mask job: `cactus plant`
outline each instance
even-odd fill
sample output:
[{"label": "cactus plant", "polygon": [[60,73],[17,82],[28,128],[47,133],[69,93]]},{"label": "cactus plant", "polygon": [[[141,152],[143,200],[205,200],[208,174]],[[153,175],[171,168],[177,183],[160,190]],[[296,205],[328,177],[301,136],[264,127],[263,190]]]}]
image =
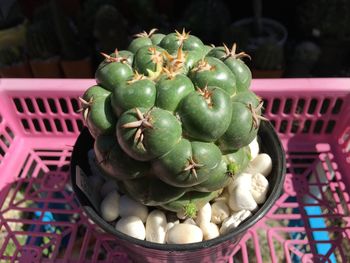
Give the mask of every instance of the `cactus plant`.
[{"label": "cactus plant", "polygon": [[7,1],[6,3],[4,2],[2,3],[2,7],[0,11],[0,30],[2,30],[10,28],[16,26],[24,21],[24,17],[22,13],[20,4],[16,1]]},{"label": "cactus plant", "polygon": [[220,0],[197,0],[195,1],[189,1],[185,9],[180,22],[178,26],[189,28],[204,41],[208,43],[216,44],[220,43],[221,39],[219,34],[221,29],[227,28],[231,20],[229,9],[227,5],[224,1]]},{"label": "cactus plant", "polygon": [[230,178],[246,167],[250,154],[248,144],[256,137],[260,122],[265,119],[261,114],[262,101],[249,89],[251,77],[251,73],[240,58],[247,55],[243,53],[235,55],[235,47],[231,50],[227,46],[214,48],[208,53],[209,48],[197,37],[184,31],[154,37],[155,29],[148,33],[144,32],[131,42],[128,50],[118,51],[110,55],[102,53],[105,59],[96,70],[97,85],[88,88],[80,99],[82,106],[81,110],[87,126],[95,140],[94,147],[97,164],[104,175],[115,179],[126,194],[145,205],[162,207],[170,211],[183,212],[189,216],[195,216],[197,210],[207,202],[216,197],[227,184]]},{"label": "cactus plant", "polygon": [[282,69],[283,68],[284,58],[284,52],[283,47],[279,45],[275,42],[268,42],[262,45],[255,51],[254,56],[253,66],[257,69],[274,70]]},{"label": "cactus plant", "polygon": [[44,60],[54,56],[59,53],[59,47],[57,38],[55,34],[49,30],[49,28],[41,23],[34,23],[28,27],[26,37],[26,43],[28,54],[30,58],[44,59]]},{"label": "cactus plant", "polygon": [[22,61],[23,56],[21,51],[20,48],[16,47],[7,47],[9,48],[4,48],[0,49],[0,66],[2,67],[9,66],[13,65]]},{"label": "cactus plant", "polygon": [[94,26],[94,35],[98,41],[98,50],[110,53],[113,52],[115,47],[117,46],[121,48],[125,48],[127,37],[127,23],[125,19],[115,7],[111,5],[102,5],[98,10],[96,14]]},{"label": "cactus plant", "polygon": [[63,11],[57,3],[53,0],[51,0],[49,4],[50,4],[50,10],[52,13],[52,15],[55,33],[57,34],[59,43],[61,48],[61,54],[64,59],[71,60],[83,59],[86,55],[86,47],[82,44],[78,33],[72,20],[65,15]]}]

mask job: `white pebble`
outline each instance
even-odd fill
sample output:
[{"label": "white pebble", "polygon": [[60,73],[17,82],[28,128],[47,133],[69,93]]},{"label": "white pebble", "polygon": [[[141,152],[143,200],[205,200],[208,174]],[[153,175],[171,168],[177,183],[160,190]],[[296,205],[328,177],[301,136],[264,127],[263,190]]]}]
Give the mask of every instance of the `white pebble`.
[{"label": "white pebble", "polygon": [[252,185],[252,175],[247,173],[242,173],[237,177],[230,193],[229,205],[232,210],[234,211],[247,210],[252,211],[256,209],[257,208],[257,204],[252,195],[250,191],[251,191]]},{"label": "white pebble", "polygon": [[210,223],[202,225],[201,227],[202,233],[203,231],[203,236],[204,240],[207,240],[215,238],[219,236],[220,234],[218,226],[214,223],[210,222]]},{"label": "white pebble", "polygon": [[[217,201],[222,201],[226,203],[228,203],[229,199],[229,195],[230,197],[228,187],[225,187],[223,190],[223,191],[219,196],[214,199],[215,203]],[[233,182],[232,178],[230,181],[231,182]]]},{"label": "white pebble", "polygon": [[195,221],[198,226],[201,226],[202,224],[206,224],[210,222],[211,218],[211,206],[209,202],[207,202],[197,213],[197,217],[196,215]]},{"label": "white pebble", "polygon": [[272,161],[271,157],[267,154],[265,153],[261,153],[263,154],[260,154],[249,163],[247,169],[246,167],[245,172],[253,174],[260,173],[264,175],[264,176],[268,176],[271,173],[272,169]]},{"label": "white pebble", "polygon": [[236,228],[241,222],[253,214],[250,211],[246,210],[242,210],[240,211],[235,213],[226,219],[224,221],[221,226],[220,230],[220,234],[225,234],[230,230]]},{"label": "white pebble", "polygon": [[141,219],[135,216],[130,216],[122,218],[117,222],[116,226],[116,230],[117,230],[125,234],[138,239],[144,240],[146,235],[145,231],[145,227]]},{"label": "white pebble", "polygon": [[194,219],[190,218],[188,218],[182,223],[187,224],[197,225]]},{"label": "white pebble", "polygon": [[166,232],[170,229],[175,225],[180,223],[180,221],[179,220],[172,222],[168,222],[166,228]]},{"label": "white pebble", "polygon": [[216,224],[221,224],[223,220],[230,216],[230,210],[227,204],[223,201],[217,201],[213,203],[211,207],[212,212],[211,217],[211,222],[215,223]]},{"label": "white pebble", "polygon": [[269,185],[269,183],[265,176],[259,173],[252,175],[252,185],[251,192],[254,199],[257,203],[258,204],[262,204],[265,202],[268,189]]},{"label": "white pebble", "polygon": [[108,194],[114,190],[118,191],[118,187],[115,181],[111,180],[109,180],[105,182],[102,186],[100,190],[100,194],[103,199],[107,194]]},{"label": "white pebble", "polygon": [[249,146],[251,158],[253,159],[258,156],[260,150],[259,145],[257,138],[256,136],[253,141],[247,146]]},{"label": "white pebble", "polygon": [[141,219],[143,223],[145,223],[147,219],[148,213],[148,208],[144,205],[132,199],[125,195],[124,195],[120,197],[119,208],[119,213],[121,217],[135,216]]},{"label": "white pebble", "polygon": [[104,220],[108,222],[113,221],[118,218],[119,214],[119,205],[120,197],[117,191],[112,191],[105,197],[101,203],[100,207],[101,215]]},{"label": "white pebble", "polygon": [[229,195],[230,195],[237,186],[238,185],[240,185],[240,187],[250,187],[250,182],[247,178],[247,177],[251,177],[251,174],[249,173],[243,172],[235,176],[233,180],[231,180],[227,187],[227,188]]},{"label": "white pebble", "polygon": [[164,212],[159,210],[154,210],[148,215],[146,223],[146,240],[151,242],[160,243],[165,243],[165,237],[167,224],[167,220]]},{"label": "white pebble", "polygon": [[201,242],[203,239],[203,234],[201,229],[197,226],[189,224],[185,224],[182,223],[174,225],[172,228],[171,227],[167,233],[166,238],[166,243],[171,244],[186,244],[190,243]]}]

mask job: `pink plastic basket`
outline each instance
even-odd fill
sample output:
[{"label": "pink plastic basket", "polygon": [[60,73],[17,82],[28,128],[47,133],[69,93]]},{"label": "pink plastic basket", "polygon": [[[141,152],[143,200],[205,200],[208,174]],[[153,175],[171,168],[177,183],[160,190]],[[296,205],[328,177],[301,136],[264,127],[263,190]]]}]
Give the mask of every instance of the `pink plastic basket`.
[{"label": "pink plastic basket", "polygon": [[[104,233],[90,221],[80,208],[69,185],[68,171],[72,147],[83,125],[80,114],[76,113],[79,106],[77,98],[88,87],[94,84],[94,80],[80,80],[1,79],[0,87],[0,262],[129,262],[127,255],[111,236]],[[239,244],[216,258],[218,262],[348,262],[350,258],[350,121],[350,79],[282,79],[280,80],[254,80],[251,88],[265,100],[265,116],[271,120],[279,134],[287,153],[287,175],[283,194],[270,212],[245,235]]]}]

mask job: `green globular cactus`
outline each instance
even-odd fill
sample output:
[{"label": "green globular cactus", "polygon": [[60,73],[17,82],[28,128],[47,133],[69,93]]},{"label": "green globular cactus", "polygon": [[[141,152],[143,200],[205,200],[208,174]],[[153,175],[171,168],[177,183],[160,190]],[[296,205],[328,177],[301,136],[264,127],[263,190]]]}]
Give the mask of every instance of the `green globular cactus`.
[{"label": "green globular cactus", "polygon": [[235,44],[231,50],[227,46],[212,48],[204,45],[200,39],[183,31],[155,37],[153,29],[150,33],[142,32],[129,44],[129,50],[116,51],[109,55],[103,53],[105,60],[101,63],[96,72],[97,85],[88,88],[81,98],[83,115],[90,133],[95,139],[94,148],[97,164],[104,175],[115,179],[126,194],[137,201],[150,206],[159,206],[171,211],[181,211],[190,216],[195,216],[197,210],[207,202],[215,198],[228,183],[230,178],[245,169],[250,158],[249,143],[256,137],[261,120],[265,119],[261,114],[262,101],[250,90],[251,72],[240,58],[247,56],[245,53],[235,54]]},{"label": "green globular cactus", "polygon": [[47,59],[56,55],[59,53],[60,46],[59,46],[57,37],[54,32],[42,23],[38,22],[40,23],[35,23],[29,26],[27,30],[26,37],[26,44],[27,50],[29,57],[33,58],[42,59]]}]

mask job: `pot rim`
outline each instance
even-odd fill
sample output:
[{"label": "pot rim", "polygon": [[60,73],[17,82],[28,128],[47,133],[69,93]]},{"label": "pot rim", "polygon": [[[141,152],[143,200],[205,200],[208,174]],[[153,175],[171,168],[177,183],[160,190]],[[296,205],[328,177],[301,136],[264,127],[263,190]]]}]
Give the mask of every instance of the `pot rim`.
[{"label": "pot rim", "polygon": [[[281,38],[277,43],[281,46],[283,46],[284,45],[286,41],[288,36],[288,32],[285,26],[278,21],[276,20],[264,17],[262,17],[261,20],[263,25],[266,25],[271,26],[278,29],[281,33],[282,37]],[[240,27],[241,26],[246,26],[251,24],[254,22],[254,18],[252,17],[248,17],[237,21],[232,24],[234,26]]]},{"label": "pot rim", "polygon": [[[245,220],[236,228],[227,233],[216,238],[199,242],[187,244],[160,244],[134,238],[118,231],[111,225],[104,220],[102,218],[95,210],[86,196],[79,188],[76,183],[76,171],[75,166],[77,165],[76,160],[76,144],[74,147],[71,160],[71,167],[70,171],[71,175],[71,184],[78,200],[83,209],[91,220],[108,233],[114,235],[116,239],[120,239],[145,248],[166,251],[178,252],[193,251],[216,246],[228,241],[233,240],[243,234],[265,216],[275,203],[282,193],[286,170],[286,165],[285,152],[282,146],[282,144],[274,128],[270,122],[263,121],[260,126],[259,133],[269,133],[271,137],[270,139],[275,142],[276,149],[279,160],[275,162],[280,163],[280,168],[277,172],[276,181],[268,197],[263,205],[250,217]],[[89,133],[86,127],[85,132]]]}]

